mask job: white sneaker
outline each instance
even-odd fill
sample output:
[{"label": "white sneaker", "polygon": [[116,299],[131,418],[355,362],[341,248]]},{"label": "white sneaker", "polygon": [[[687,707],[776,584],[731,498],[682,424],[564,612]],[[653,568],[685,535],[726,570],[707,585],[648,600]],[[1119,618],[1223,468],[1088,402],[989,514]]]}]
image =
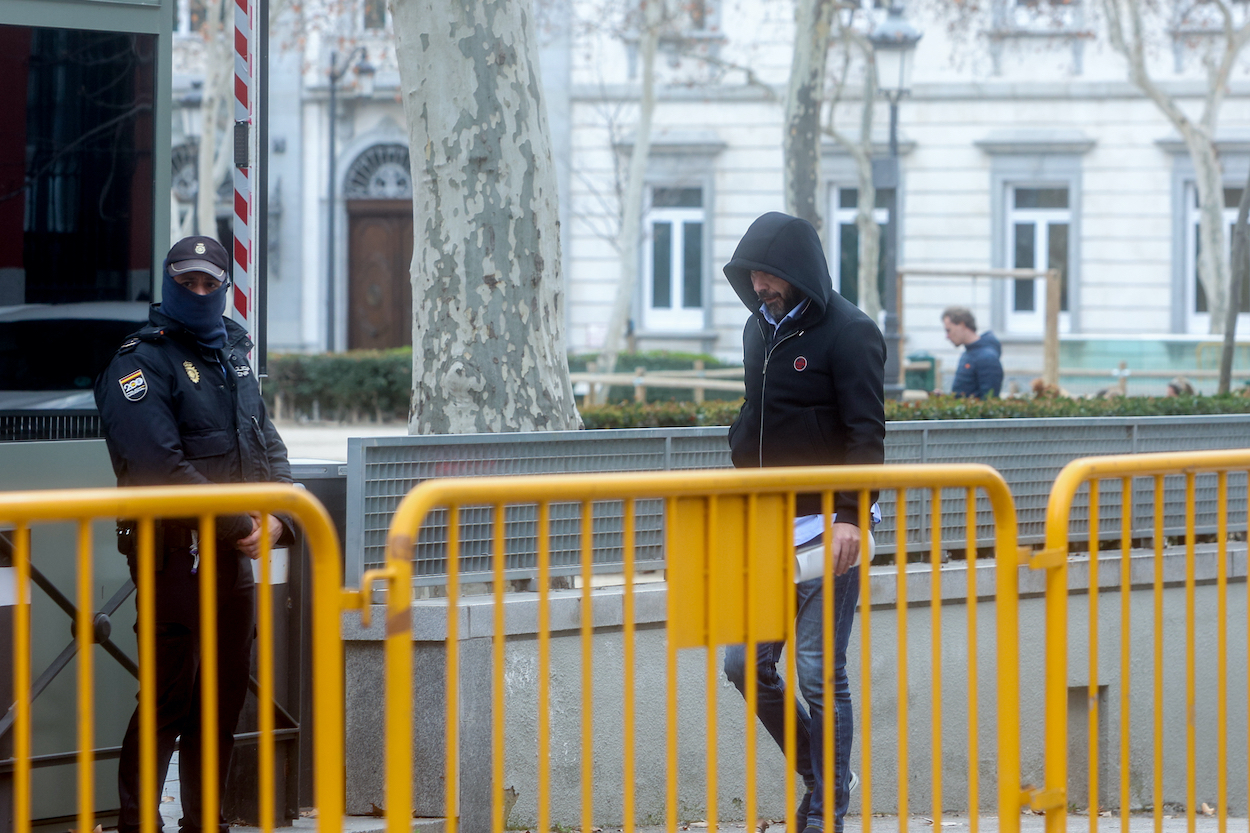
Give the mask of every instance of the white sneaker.
[{"label": "white sneaker", "polygon": [[854,792],[858,787],[860,780],[857,774],[852,770],[850,773],[849,785],[848,790],[848,794]]}]

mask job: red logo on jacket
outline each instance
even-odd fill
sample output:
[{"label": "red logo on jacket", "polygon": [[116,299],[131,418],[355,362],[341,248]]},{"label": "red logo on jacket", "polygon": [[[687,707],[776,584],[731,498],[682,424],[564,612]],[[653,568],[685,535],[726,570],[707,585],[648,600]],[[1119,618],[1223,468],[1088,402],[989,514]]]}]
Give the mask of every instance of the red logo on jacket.
[{"label": "red logo on jacket", "polygon": [[805,357],[799,356],[801,357],[796,358],[793,366],[796,371],[802,371],[806,368],[808,363]]}]

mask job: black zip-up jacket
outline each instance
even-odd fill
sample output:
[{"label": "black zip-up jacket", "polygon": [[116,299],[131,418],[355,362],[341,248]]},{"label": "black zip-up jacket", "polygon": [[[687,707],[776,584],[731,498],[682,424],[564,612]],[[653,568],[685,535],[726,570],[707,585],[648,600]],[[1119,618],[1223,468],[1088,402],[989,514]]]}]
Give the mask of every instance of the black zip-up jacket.
[{"label": "black zip-up jacket", "polygon": [[[285,446],[269,419],[246,354],[253,345],[244,327],[226,318],[227,344],[221,351],[201,347],[193,335],[153,304],[149,314],[149,325],[126,338],[95,384],[95,398],[119,486],[166,485],[275,481],[289,483],[292,479]],[[246,515],[224,515],[217,518],[218,541],[233,542],[249,534],[253,525]],[[290,539],[291,527],[285,519],[283,539]]]},{"label": "black zip-up jacket", "polygon": [[[735,467],[884,464],[884,340],[875,322],[834,290],[819,236],[809,222],[773,211],[758,218],[743,237],[724,272],[743,303],[754,313],[743,330],[746,400],[728,435]],[[761,305],[749,278],[752,270],[768,272],[797,287],[810,302],[796,319],[783,320],[776,332],[759,311]],[[834,500],[839,522],[858,523],[858,499],[855,493],[837,493]],[[820,495],[805,494],[798,497],[797,515],[820,514]]]}]

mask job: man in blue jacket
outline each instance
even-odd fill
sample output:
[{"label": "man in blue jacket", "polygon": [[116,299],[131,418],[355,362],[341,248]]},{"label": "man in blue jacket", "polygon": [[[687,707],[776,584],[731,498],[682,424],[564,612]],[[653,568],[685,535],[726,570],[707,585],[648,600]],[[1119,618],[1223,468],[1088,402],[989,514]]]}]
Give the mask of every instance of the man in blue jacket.
[{"label": "man in blue jacket", "polygon": [[[243,327],[223,316],[231,290],[228,253],[215,239],[189,236],[173,246],[163,266],[162,302],[149,310],[149,325],[128,337],[94,386],[103,430],[119,486],[168,485],[273,481],[292,482],[286,448],[268,418],[247,354],[253,345]],[[198,519],[162,519],[156,524],[155,639],[157,797],[165,779],[176,739],[181,738],[179,762],[183,817],[179,823],[182,833],[202,833],[200,660]],[[225,785],[236,725],[246,697],[254,632],[255,589],[250,560],[259,557],[260,514],[216,516],[218,685],[218,773],[218,797]],[[137,833],[143,812],[155,814],[155,830],[162,830],[158,806],[140,808],[138,710],[124,735],[119,764],[119,833]],[[134,523],[118,521],[118,547],[127,557],[131,576],[138,584]],[[292,529],[273,515],[267,517],[271,543],[277,546],[292,541]],[[210,811],[221,833],[228,830],[218,808]]]},{"label": "man in blue jacket", "polygon": [[[885,342],[875,322],[834,290],[818,233],[806,220],[774,212],[759,217],[747,231],[723,272],[751,315],[744,328],[745,402],[728,435],[735,467],[884,464],[884,387]],[[796,702],[797,772],[807,787],[792,829],[798,833],[822,833],[825,824],[826,786],[832,787],[834,833],[841,832],[851,790],[850,749],[853,738],[853,715],[846,656],[859,593],[859,571],[854,568],[861,546],[858,499],[855,492],[836,492],[831,526],[834,580],[833,619],[833,666],[834,785],[823,784],[824,663],[823,658],[823,576],[796,582],[795,654],[798,685],[807,706]],[[757,715],[778,746],[785,749],[784,706],[788,693],[776,667],[783,644],[767,643],[756,646]],[[820,494],[797,495],[794,540],[796,551],[821,542],[824,528]],[[745,692],[745,648],[741,644],[726,647],[724,670],[740,692]]]},{"label": "man in blue jacket", "polygon": [[978,337],[975,317],[969,309],[959,306],[951,306],[943,311],[942,317],[947,339],[955,346],[962,346],[966,349],[959,361],[952,387],[952,395],[984,399],[997,397],[1000,392],[1004,375],[1000,359],[1002,346],[992,332],[988,331]]}]

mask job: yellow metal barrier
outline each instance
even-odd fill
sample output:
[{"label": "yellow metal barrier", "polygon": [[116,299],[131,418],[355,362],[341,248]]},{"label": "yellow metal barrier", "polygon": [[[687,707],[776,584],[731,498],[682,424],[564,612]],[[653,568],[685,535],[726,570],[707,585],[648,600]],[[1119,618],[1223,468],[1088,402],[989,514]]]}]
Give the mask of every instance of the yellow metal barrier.
[{"label": "yellow metal barrier", "polygon": [[[714,830],[718,820],[716,692],[721,678],[716,647],[746,642],[748,658],[758,643],[786,639],[788,688],[795,692],[795,635],[794,552],[791,527],[797,493],[822,494],[827,542],[834,490],[859,492],[860,528],[868,527],[868,490],[897,489],[899,548],[896,571],[898,640],[898,811],[901,831],[908,827],[908,618],[906,541],[908,490],[921,490],[932,506],[931,592],[933,820],[941,822],[943,754],[941,697],[942,489],[961,490],[967,497],[966,538],[969,651],[968,698],[969,809],[975,833],[980,809],[977,645],[977,496],[983,495],[993,513],[996,612],[998,830],[1018,832],[1021,808],[1019,719],[1018,568],[1021,564],[1013,499],[999,473],[981,464],[942,466],[837,467],[437,479],[424,482],[406,496],[393,518],[386,557],[393,563],[411,557],[419,529],[433,510],[446,508],[448,565],[445,814],[449,833],[458,825],[458,628],[461,599],[458,555],[462,510],[486,506],[492,510],[494,590],[491,830],[504,830],[504,639],[504,519],[507,506],[537,504],[537,830],[551,830],[550,738],[551,734],[550,504],[580,503],[581,601],[581,827],[590,830],[594,821],[594,716],[591,703],[593,606],[591,553],[592,505],[600,500],[623,502],[623,701],[622,822],[627,832],[636,826],[635,676],[635,502],[644,499],[664,500],[668,580],[667,735],[665,762],[647,762],[666,769],[667,829],[678,825],[677,650],[706,648],[707,822]],[[872,826],[871,608],[869,559],[862,552],[859,565],[861,649],[859,725],[862,830]],[[747,661],[745,818],[756,830],[756,684],[754,662]],[[833,739],[832,674],[826,674],[823,743],[827,791],[832,792]],[[794,700],[787,698],[786,817],[794,816]],[[827,568],[824,580],[824,662],[831,669],[833,577]],[[833,830],[832,800],[826,800],[825,830]]]},{"label": "yellow metal barrier", "polygon": [[[316,797],[320,829],[339,832],[343,813],[343,732],[341,612],[345,609],[369,610],[365,603],[370,581],[381,578],[389,581],[392,614],[387,631],[398,635],[387,643],[408,646],[410,565],[406,558],[368,576],[362,592],[341,591],[338,539],[325,508],[304,490],[279,484],[232,485],[76,490],[0,493],[0,523],[13,528],[17,597],[14,612],[14,833],[31,833],[31,777],[30,528],[34,523],[77,522],[77,621],[78,831],[95,829],[93,623],[91,521],[101,519],[138,518],[138,622],[155,620],[155,520],[199,517],[202,715],[204,738],[202,773],[217,773],[217,686],[215,517],[256,511],[262,514],[261,571],[258,618],[259,703],[273,703],[273,614],[270,588],[268,526],[263,516],[280,512],[301,524],[311,557],[313,597],[313,688],[315,724]],[[154,833],[153,808],[157,807],[154,662],[155,639],[152,627],[139,627],[141,833]],[[388,659],[392,659],[390,700],[400,705],[387,711],[387,778],[398,784],[411,782],[409,744],[411,720],[402,697],[412,673],[407,652],[396,660],[388,646]],[[272,708],[260,708],[260,818],[265,833],[272,831],[274,812],[274,722]],[[216,830],[219,801],[217,778],[208,775],[202,779],[203,830]],[[408,833],[411,814],[407,791],[393,797],[388,833]]]},{"label": "yellow metal barrier", "polygon": [[[1198,770],[1199,694],[1215,698],[1215,722],[1209,733],[1215,738],[1216,806],[1206,808],[1217,814],[1220,833],[1228,829],[1228,687],[1229,475],[1250,471],[1250,450],[1125,455],[1079,459],[1064,467],[1051,490],[1047,512],[1045,550],[1034,559],[1034,566],[1046,570],[1045,795],[1055,799],[1045,803],[1047,833],[1067,830],[1069,807],[1088,803],[1089,830],[1096,833],[1099,825],[1099,726],[1104,674],[1100,676],[1100,595],[1109,587],[1120,594],[1119,639],[1119,803],[1122,829],[1128,829],[1134,779],[1143,790],[1144,778],[1131,779],[1132,740],[1151,736],[1153,778],[1150,785],[1154,830],[1161,831],[1164,817],[1165,667],[1184,669],[1184,794],[1188,831],[1194,831],[1200,800],[1195,789]],[[1069,795],[1068,746],[1069,673],[1069,652],[1081,646],[1069,642],[1069,549],[1072,523],[1086,519],[1070,517],[1073,498],[1084,485],[1089,491],[1088,542],[1088,667],[1087,702],[1088,796]],[[1215,480],[1217,504],[1215,542],[1215,673],[1198,652],[1196,558],[1196,484],[1199,476]],[[1144,576],[1133,577],[1133,543],[1136,538],[1151,549],[1138,555],[1139,567],[1149,567],[1153,632],[1151,726],[1133,720],[1131,692],[1133,675],[1133,583],[1144,584]],[[1184,552],[1184,656],[1164,656],[1168,617],[1165,604],[1167,583],[1177,584],[1177,577],[1165,578],[1166,536],[1165,517],[1168,476],[1181,479],[1184,505]],[[1105,528],[1103,513],[1119,509],[1119,577],[1101,578],[1099,534],[1115,536],[1116,527]],[[1151,494],[1148,529],[1136,530],[1133,507],[1134,486],[1138,478],[1146,478]],[[1206,668],[1204,688],[1199,692],[1197,674]],[[1118,491],[1118,501],[1103,500]]]}]

